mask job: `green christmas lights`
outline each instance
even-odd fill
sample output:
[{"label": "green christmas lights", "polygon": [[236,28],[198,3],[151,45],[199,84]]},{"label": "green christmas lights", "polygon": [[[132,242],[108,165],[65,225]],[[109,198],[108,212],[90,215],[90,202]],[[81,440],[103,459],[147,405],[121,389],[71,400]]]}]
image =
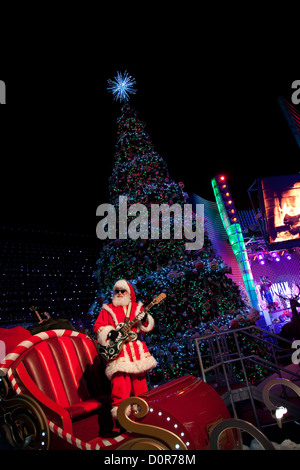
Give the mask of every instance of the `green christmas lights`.
[{"label": "green christmas lights", "polygon": [[[95,274],[99,287],[96,299],[90,310],[96,318],[103,304],[111,302],[112,288],[117,279],[124,278],[134,286],[139,300],[146,305],[161,292],[166,292],[167,298],[164,305],[159,304],[151,310],[156,326],[152,333],[145,336],[148,344],[159,363],[158,367],[151,372],[151,383],[157,383],[189,373],[199,374],[194,343],[195,337],[203,335],[206,331],[213,332],[215,328],[221,329],[230,328],[230,322],[239,315],[245,319],[250,307],[241,289],[227,276],[231,271],[214,249],[205,230],[203,249],[186,251],[184,240],[172,238],[173,219],[171,221],[171,240],[158,239],[136,240],[129,239],[105,240],[97,262]],[[184,183],[174,181],[169,173],[166,163],[156,152],[149,136],[145,131],[145,124],[138,119],[135,111],[127,104],[122,107],[122,113],[118,121],[117,140],[113,171],[109,181],[110,203],[117,207],[120,194],[128,197],[128,205],[139,203],[146,205],[166,203],[171,205],[175,203],[182,205],[186,203],[188,196],[184,189]],[[235,236],[239,238],[239,232]]]}]

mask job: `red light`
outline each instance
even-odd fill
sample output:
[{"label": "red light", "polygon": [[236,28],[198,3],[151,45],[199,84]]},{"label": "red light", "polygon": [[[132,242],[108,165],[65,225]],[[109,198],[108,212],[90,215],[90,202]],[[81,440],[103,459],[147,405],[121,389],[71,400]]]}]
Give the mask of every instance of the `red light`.
[{"label": "red light", "polygon": [[225,184],[221,186],[222,189],[226,189],[227,187],[227,185]]},{"label": "red light", "polygon": [[223,181],[225,181],[225,176],[221,175],[223,176],[220,176],[220,180]]},{"label": "red light", "polygon": [[236,212],[234,211],[236,210],[232,209],[231,208],[230,213],[234,214]]},{"label": "red light", "polygon": [[236,216],[235,218],[234,216],[231,220],[233,221],[231,222],[236,222],[237,220]]},{"label": "red light", "polygon": [[226,197],[229,197],[230,195],[229,191],[228,193],[227,191],[225,194]]},{"label": "red light", "polygon": [[227,202],[230,206],[233,202],[232,200],[228,200]]}]

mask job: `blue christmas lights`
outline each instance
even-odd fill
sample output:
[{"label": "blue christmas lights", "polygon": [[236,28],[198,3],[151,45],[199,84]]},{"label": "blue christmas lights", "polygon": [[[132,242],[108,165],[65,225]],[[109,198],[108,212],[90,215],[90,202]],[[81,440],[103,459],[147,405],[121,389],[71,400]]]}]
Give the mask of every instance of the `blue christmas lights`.
[{"label": "blue christmas lights", "polygon": [[136,82],[133,77],[131,77],[125,70],[124,76],[121,72],[117,72],[117,77],[114,78],[114,80],[108,78],[108,85],[107,90],[111,92],[114,96],[114,99],[117,100],[127,102],[129,99],[129,94],[135,94],[137,90],[132,87],[136,84]]}]

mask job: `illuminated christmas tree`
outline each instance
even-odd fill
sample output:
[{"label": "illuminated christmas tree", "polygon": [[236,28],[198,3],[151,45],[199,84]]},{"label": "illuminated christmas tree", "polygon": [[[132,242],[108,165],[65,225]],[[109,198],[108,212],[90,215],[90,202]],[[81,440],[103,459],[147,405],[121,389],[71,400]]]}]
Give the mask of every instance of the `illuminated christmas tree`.
[{"label": "illuminated christmas tree", "polygon": [[[186,250],[185,239],[174,239],[174,215],[170,214],[170,239],[151,239],[151,219],[147,227],[140,227],[140,231],[147,229],[150,237],[133,239],[129,237],[104,240],[95,275],[99,285],[97,297],[90,310],[96,318],[101,309],[103,303],[110,303],[114,283],[119,279],[126,279],[134,286],[137,296],[145,305],[162,292],[168,294],[165,303],[154,306],[151,312],[155,319],[156,327],[146,339],[154,354],[163,366],[157,367],[152,373],[154,381],[158,382],[187,373],[195,373],[198,366],[192,339],[201,335],[207,330],[230,328],[229,322],[239,314],[244,320],[249,310],[249,306],[240,289],[227,275],[232,271],[217,253],[205,230],[203,247],[196,250]],[[110,204],[115,207],[116,214],[120,214],[120,197],[126,197],[128,207],[134,204],[142,204],[150,212],[152,204],[178,204],[182,207],[187,203],[188,197],[182,182],[175,182],[170,175],[165,161],[155,150],[150,137],[145,130],[145,125],[138,117],[136,112],[128,103],[128,88],[123,87],[122,76],[118,75],[117,81],[110,81],[110,88],[117,98],[124,101],[118,122],[116,147],[113,170],[109,182]],[[115,234],[119,233],[120,218],[116,217]],[[129,215],[126,222],[129,226],[134,217]],[[131,88],[134,81],[127,75]],[[159,229],[161,236],[162,226],[160,222]]]}]

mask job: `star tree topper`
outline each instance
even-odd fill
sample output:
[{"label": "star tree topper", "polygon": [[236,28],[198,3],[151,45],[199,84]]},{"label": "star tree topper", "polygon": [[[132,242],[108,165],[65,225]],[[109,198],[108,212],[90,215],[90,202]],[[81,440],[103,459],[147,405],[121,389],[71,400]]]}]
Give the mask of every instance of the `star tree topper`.
[{"label": "star tree topper", "polygon": [[124,75],[121,72],[117,72],[117,77],[108,80],[108,85],[107,90],[111,92],[114,96],[114,100],[118,100],[118,98],[120,102],[124,101],[126,103],[129,99],[129,94],[135,94],[137,90],[132,87],[136,84],[135,78],[131,77],[125,70]]}]

